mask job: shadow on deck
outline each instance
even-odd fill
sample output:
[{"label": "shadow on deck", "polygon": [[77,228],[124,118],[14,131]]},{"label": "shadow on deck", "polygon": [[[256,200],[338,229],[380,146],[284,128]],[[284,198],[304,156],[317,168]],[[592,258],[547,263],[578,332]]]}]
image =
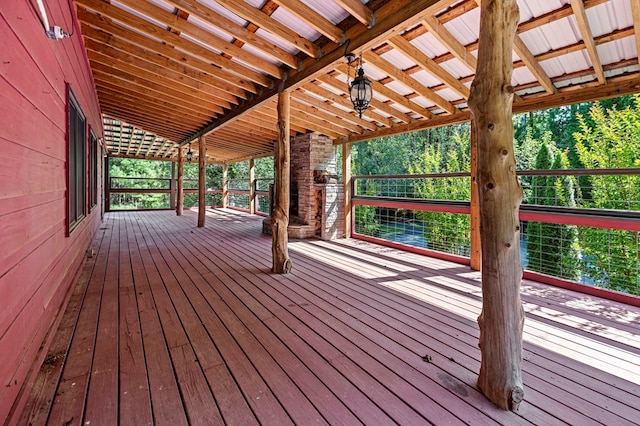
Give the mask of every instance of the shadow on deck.
[{"label": "shadow on deck", "polygon": [[480,356],[476,320],[481,308],[480,275],[467,267],[356,240],[324,241],[289,241],[294,268],[290,275],[270,274],[271,239],[261,234],[262,218],[227,210],[208,211],[206,228],[195,228],[196,212],[188,211],[180,218],[172,212],[110,213],[93,241],[96,256],[85,263],[69,305],[23,415],[21,424],[205,424],[428,424],[634,424],[640,420],[640,309],[524,280],[522,290],[526,311],[524,365],[525,400],[517,414],[496,409],[475,388]]}]

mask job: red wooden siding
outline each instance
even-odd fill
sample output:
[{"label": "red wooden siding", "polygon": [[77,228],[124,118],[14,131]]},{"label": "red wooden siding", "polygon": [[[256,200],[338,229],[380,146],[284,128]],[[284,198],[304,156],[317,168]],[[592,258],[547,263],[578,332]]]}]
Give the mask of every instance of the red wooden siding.
[{"label": "red wooden siding", "polygon": [[[0,3],[0,149],[2,153],[0,157],[0,423],[4,422],[12,409],[20,409],[20,391],[24,383],[32,381],[30,371],[35,361],[45,355],[40,346],[47,346],[49,329],[59,321],[60,309],[70,292],[71,284],[93,235],[100,224],[100,208],[94,209],[69,237],[65,237],[65,220],[67,209],[66,190],[67,122],[66,83],[71,85],[89,124],[99,137],[102,133],[99,105],[77,24],[72,38],[56,41],[47,39],[35,8],[36,2],[9,0]],[[50,22],[71,33],[73,25],[68,0],[44,0]]]}]

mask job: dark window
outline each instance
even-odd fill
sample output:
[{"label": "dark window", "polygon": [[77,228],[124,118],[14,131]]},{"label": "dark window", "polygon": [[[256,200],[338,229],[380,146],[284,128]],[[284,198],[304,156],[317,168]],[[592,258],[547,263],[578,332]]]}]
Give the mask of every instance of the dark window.
[{"label": "dark window", "polygon": [[69,233],[77,226],[86,215],[87,203],[87,163],[86,148],[87,144],[86,129],[86,119],[70,87],[68,93],[68,136],[69,140],[68,153],[68,226]]},{"label": "dark window", "polygon": [[98,159],[97,161],[98,153],[98,139],[92,129],[90,132],[91,141],[90,139],[90,210],[97,205],[98,193]]}]

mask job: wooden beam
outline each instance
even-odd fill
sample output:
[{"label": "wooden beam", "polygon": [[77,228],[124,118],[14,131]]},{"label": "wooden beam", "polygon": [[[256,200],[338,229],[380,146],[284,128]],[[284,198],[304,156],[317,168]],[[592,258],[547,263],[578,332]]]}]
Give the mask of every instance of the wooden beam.
[{"label": "wooden beam", "polygon": [[290,107],[290,92],[283,91],[278,94],[277,110],[278,114],[278,139],[274,161],[275,169],[275,191],[273,212],[271,220],[272,236],[272,272],[281,274],[290,272],[292,264],[288,254],[288,235],[290,184],[290,144],[289,129]]},{"label": "wooden beam", "polygon": [[640,63],[640,0],[631,0],[631,4],[633,20],[633,24],[637,54],[637,59]]},{"label": "wooden beam", "polygon": [[554,93],[557,91],[555,86],[546,72],[540,65],[530,50],[517,34],[514,38],[514,43],[513,48],[516,53],[538,81],[547,93]]},{"label": "wooden beam", "polygon": [[258,50],[268,56],[287,65],[292,68],[297,68],[298,64],[296,57],[273,43],[268,41],[246,28],[238,24],[195,0],[167,0],[167,2],[205,21],[240,41]]},{"label": "wooden beam", "polygon": [[305,103],[318,108],[336,116],[341,119],[360,126],[362,128],[370,130],[376,129],[378,127],[374,123],[364,119],[359,118],[355,113],[345,111],[342,109],[335,106],[328,101],[323,101],[304,92],[305,89],[299,89],[292,95],[297,99]]},{"label": "wooden beam", "polygon": [[469,89],[457,79],[450,74],[431,58],[414,46],[401,36],[394,36],[387,42],[409,57],[413,61],[423,69],[442,81],[443,83],[456,92],[465,99],[468,99],[469,95]]},{"label": "wooden beam", "polygon": [[374,13],[368,6],[364,4],[359,0],[334,0],[346,10],[359,21],[363,24],[370,28],[374,25]]},{"label": "wooden beam", "polygon": [[368,51],[363,54],[365,61],[384,72],[394,79],[413,90],[418,94],[425,97],[448,113],[454,113],[458,110],[451,103],[433,91],[405,73],[404,72],[373,52]]},{"label": "wooden beam", "polygon": [[119,0],[119,2],[134,9],[139,12],[153,19],[170,27],[172,31],[180,31],[180,33],[188,35],[202,42],[226,55],[254,68],[262,71],[276,78],[282,78],[284,71],[274,64],[239,47],[198,26],[195,25],[180,17],[180,13],[176,14],[169,12],[164,9],[149,2],[141,2],[138,0]]},{"label": "wooden beam", "polygon": [[298,49],[313,58],[320,57],[320,48],[312,42],[299,35],[285,25],[277,21],[258,9],[243,1],[231,0],[214,0],[218,3],[234,13],[268,32],[276,36],[288,44]]},{"label": "wooden beam", "polygon": [[477,60],[455,37],[452,33],[448,31],[438,18],[431,16],[426,16],[422,21],[422,23],[429,32],[433,36],[448,49],[450,53],[470,69],[471,73],[475,73],[477,66]]},{"label": "wooden beam", "polygon": [[207,150],[204,136],[199,137],[198,162],[198,223],[197,227],[205,227],[206,207],[206,154]]},{"label": "wooden beam", "polygon": [[[317,80],[316,82],[308,84],[303,89],[316,94],[336,104],[342,105],[344,107],[353,110],[353,104],[347,96],[341,96],[319,85],[322,82],[329,84],[322,80]],[[385,111],[377,107],[375,103],[371,103],[375,108],[370,108],[364,111],[363,115],[385,126],[390,127],[394,125],[393,121],[386,117],[391,113],[387,113],[386,109],[391,109],[391,106],[386,106]],[[336,80],[329,76],[325,76],[328,81]]]},{"label": "wooden beam", "polygon": [[518,0],[484,0],[481,5],[478,62],[477,72],[472,84],[469,105],[473,117],[477,140],[477,186],[479,191],[480,223],[482,254],[482,310],[478,320],[480,336],[481,363],[477,387],[499,408],[517,410],[524,397],[522,374],[522,346],[524,319],[524,311],[520,295],[522,268],[520,253],[520,226],[518,212],[522,197],[522,190],[517,180],[514,154],[512,112],[513,89],[511,85],[513,68],[512,48],[519,17]]},{"label": "wooden beam", "polygon": [[[596,84],[558,89],[557,93],[552,95],[534,96],[527,97],[513,103],[513,114],[521,113],[591,101],[634,94],[640,92],[640,76],[635,75],[631,76],[622,76],[608,79],[608,83],[604,85]],[[466,110],[454,115],[442,115],[429,120],[421,120],[406,124],[397,124],[391,128],[381,128],[374,132],[365,133],[358,135],[353,134],[345,138],[334,140],[335,144],[360,142],[383,137],[450,125],[470,121],[470,112]]]},{"label": "wooden beam", "polygon": [[[128,50],[119,46],[120,42],[141,47],[158,57],[167,62],[159,65],[173,67],[177,64],[186,68],[184,73],[188,75],[190,69],[209,75],[215,80],[215,85],[223,91],[243,99],[247,98],[245,91],[257,94],[258,90],[254,84],[235,75],[198,58],[187,55],[166,44],[157,41],[113,23],[107,18],[90,13],[79,7],[78,12],[78,18],[82,23],[82,33],[96,39],[126,51]],[[87,33],[90,28],[92,32]],[[129,52],[134,56],[134,52]],[[179,67],[178,72],[182,72]]]},{"label": "wooden beam", "polygon": [[107,16],[141,32],[149,36],[163,41],[175,47],[178,47],[191,55],[203,58],[215,65],[248,80],[263,86],[267,87],[273,84],[272,80],[266,76],[250,69],[243,65],[216,53],[200,45],[157,25],[129,13],[122,9],[103,2],[99,0],[77,0],[76,3]]},{"label": "wooden beam", "polygon": [[298,0],[271,0],[275,3],[279,5],[305,23],[305,24],[319,32],[331,40],[337,43],[342,43],[344,35],[343,31],[330,21],[310,7]]},{"label": "wooden beam", "polygon": [[600,84],[605,84],[606,80],[597,50],[586,14],[583,0],[570,0],[571,6],[573,10],[575,18],[579,28],[596,76]]},{"label": "wooden beam", "polygon": [[[418,21],[424,15],[438,8],[439,0],[392,0],[377,10],[376,14],[383,18],[371,29],[351,27],[347,32],[347,37],[351,38],[350,47],[353,51],[370,48],[393,35],[399,33],[408,26]],[[181,142],[182,145],[196,138],[232,121],[245,114],[250,110],[275,96],[279,90],[294,90],[312,81],[316,76],[324,74],[335,68],[335,64],[340,61],[344,61],[343,50],[338,46],[333,46],[333,50],[329,51],[321,58],[317,60],[305,61],[305,67],[298,70],[271,90],[267,90],[261,95],[239,107],[234,108],[223,116],[199,130]],[[229,0],[215,0],[221,3],[233,5],[243,3]]]},{"label": "wooden beam", "polygon": [[197,88],[211,96],[217,98],[217,103],[221,106],[228,109],[232,104],[239,104],[238,99],[221,88],[218,80],[210,75],[190,68],[136,46],[113,37],[108,40],[92,38],[92,35],[99,35],[104,32],[87,27],[84,33],[85,46],[88,50],[113,52],[108,55],[118,58],[126,56],[133,65],[155,73],[159,73],[175,80]]}]

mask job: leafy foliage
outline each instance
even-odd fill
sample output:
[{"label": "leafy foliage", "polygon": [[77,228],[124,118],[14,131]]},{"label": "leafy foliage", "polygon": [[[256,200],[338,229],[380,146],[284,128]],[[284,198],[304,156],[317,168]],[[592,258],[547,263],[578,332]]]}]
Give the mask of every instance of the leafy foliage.
[{"label": "leafy foliage", "polygon": [[[574,135],[576,142],[576,149],[580,160],[587,168],[624,168],[640,166],[640,116],[637,111],[640,107],[640,96],[634,96],[635,106],[629,105],[622,109],[614,107],[606,110],[599,104],[593,105],[587,116],[578,115],[580,129]],[[584,254],[588,260],[587,274],[600,286],[640,295],[640,271],[638,266],[640,261],[639,240],[640,233],[620,230],[613,230],[594,228],[581,228]],[[590,197],[582,202],[585,207],[603,209],[640,210],[640,176],[613,175],[591,177]]]}]

